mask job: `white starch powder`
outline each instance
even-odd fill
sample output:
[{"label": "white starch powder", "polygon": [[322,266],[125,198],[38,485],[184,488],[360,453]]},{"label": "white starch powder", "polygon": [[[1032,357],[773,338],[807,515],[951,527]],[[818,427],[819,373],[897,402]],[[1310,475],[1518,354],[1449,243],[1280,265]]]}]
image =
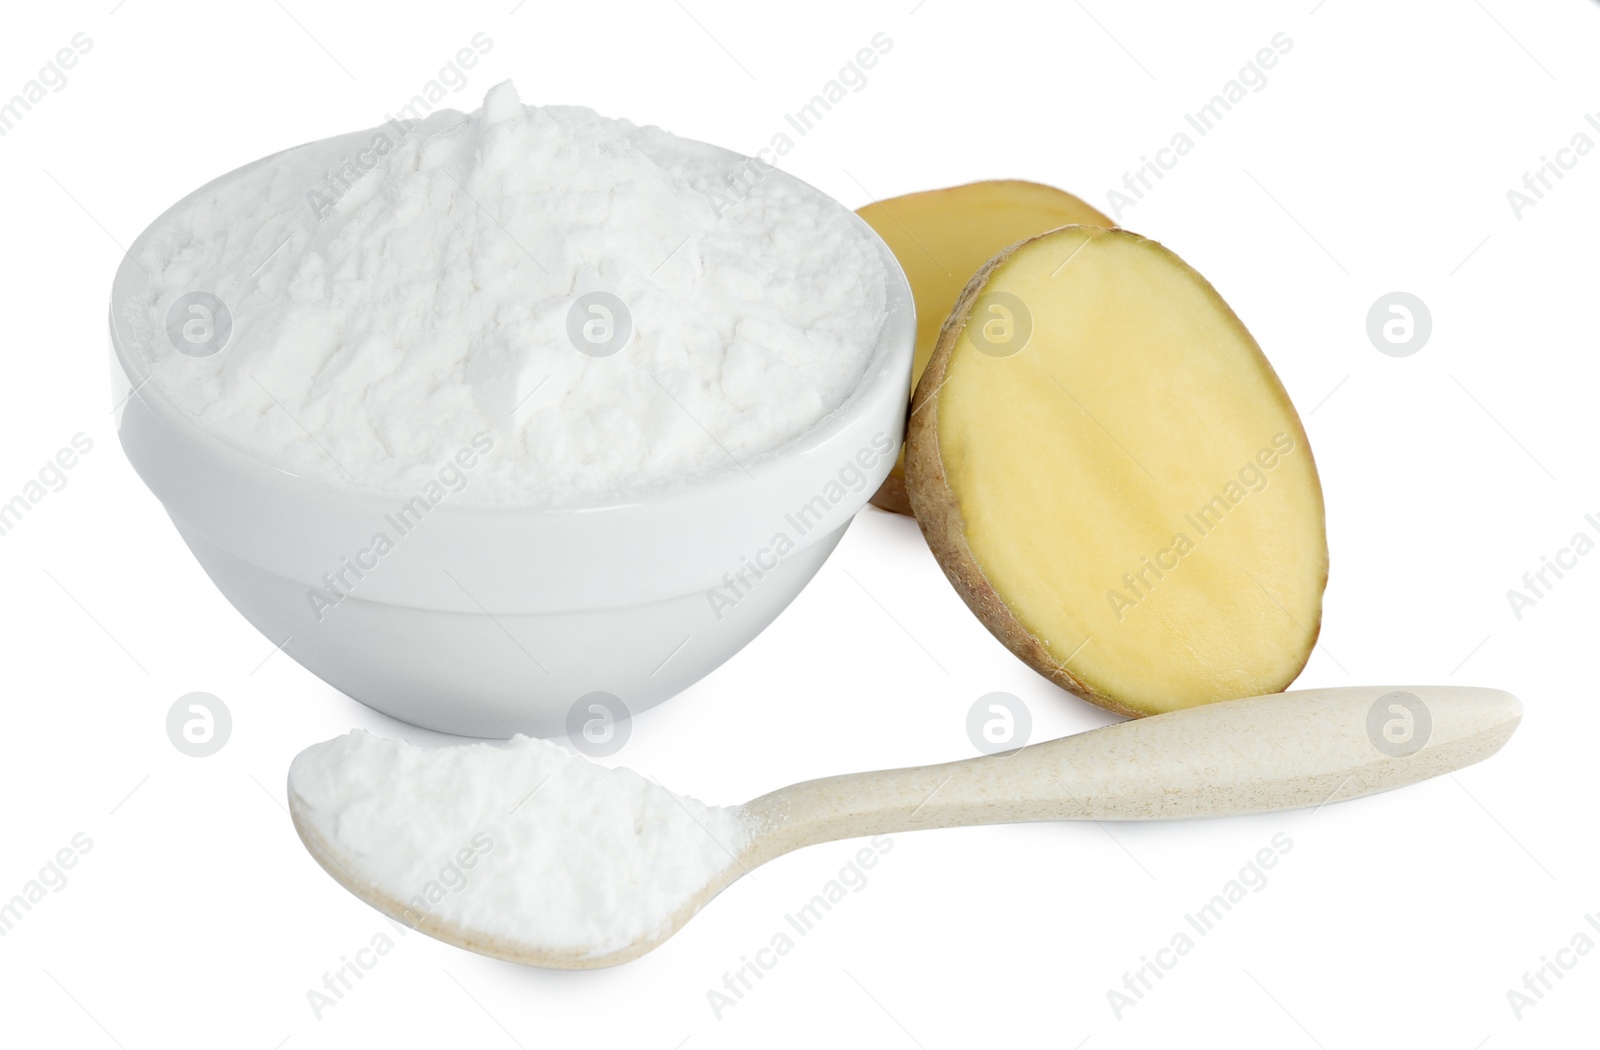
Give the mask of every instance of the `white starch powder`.
[{"label": "white starch powder", "polygon": [[[132,308],[150,338],[147,366],[156,387],[207,430],[294,472],[386,494],[412,492],[480,431],[495,434],[495,449],[461,500],[553,506],[595,505],[731,470],[796,438],[840,406],[860,382],[886,316],[886,270],[872,235],[841,205],[756,161],[577,107],[524,107],[509,81],[490,90],[479,112],[439,111],[409,129],[396,125],[301,146],[232,175],[158,224],[136,256],[150,280]],[[214,294],[232,320],[225,344],[207,355],[169,335],[193,312],[183,296]]]},{"label": "white starch powder", "polygon": [[737,809],[713,807],[679,796],[626,769],[608,769],[543,740],[518,736],[504,745],[477,744],[421,749],[356,731],[304,750],[291,765],[288,785],[313,833],[344,867],[402,905],[411,924],[428,917],[458,928],[549,950],[588,949],[587,955],[615,951],[654,934],[751,840]]}]

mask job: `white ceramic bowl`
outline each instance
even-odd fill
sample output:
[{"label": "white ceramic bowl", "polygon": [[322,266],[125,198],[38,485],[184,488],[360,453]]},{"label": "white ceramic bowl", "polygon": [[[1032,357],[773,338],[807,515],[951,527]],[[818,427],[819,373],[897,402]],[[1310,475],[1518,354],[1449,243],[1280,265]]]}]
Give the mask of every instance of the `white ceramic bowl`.
[{"label": "white ceramic bowl", "polygon": [[[146,277],[133,260],[150,234],[145,231],[115,276],[111,302],[111,335],[120,437],[127,456],[222,594],[272,642],[328,683],[374,709],[428,729],[481,737],[559,734],[588,719],[589,693],[609,693],[634,714],[683,690],[731,657],[774,619],[811,579],[892,465],[904,425],[915,328],[912,300],[902,270],[879,240],[888,276],[889,316],[859,387],[842,406],[796,440],[723,475],[638,500],[578,509],[440,504],[403,537],[385,524],[404,498],[341,488],[276,467],[266,459],[201,429],[145,378],[146,340],[164,338],[131,303]],[[380,529],[396,544],[337,606],[315,611],[309,594],[324,576],[367,547]],[[794,545],[781,559],[772,552],[780,535]],[[712,587],[737,600],[713,606]]]}]

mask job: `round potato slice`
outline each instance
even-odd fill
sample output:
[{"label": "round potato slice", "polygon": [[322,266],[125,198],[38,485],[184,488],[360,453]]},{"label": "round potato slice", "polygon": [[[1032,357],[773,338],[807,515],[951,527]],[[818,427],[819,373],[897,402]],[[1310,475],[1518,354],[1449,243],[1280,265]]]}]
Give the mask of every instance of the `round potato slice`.
[{"label": "round potato slice", "polygon": [[[912,289],[917,320],[912,379],[913,389],[929,360],[942,325],[971,276],[998,251],[1021,240],[1071,223],[1112,227],[1110,219],[1074,195],[1046,185],[1022,180],[990,180],[882,200],[858,209],[858,214],[880,235],[904,269]],[[909,515],[912,511],[906,497],[903,453],[871,502],[883,509]]]},{"label": "round potato slice", "polygon": [[1039,673],[1094,703],[1124,714],[1143,715],[1284,689],[1299,675],[1317,638],[1328,562],[1321,488],[1305,432],[1279,379],[1244,326],[1206,280],[1163,246],[1126,231],[1072,225],[1032,238],[997,254],[968,284],[946,322],[912,401],[906,471],[909,500],[931,549],[962,598],[1001,641]]}]

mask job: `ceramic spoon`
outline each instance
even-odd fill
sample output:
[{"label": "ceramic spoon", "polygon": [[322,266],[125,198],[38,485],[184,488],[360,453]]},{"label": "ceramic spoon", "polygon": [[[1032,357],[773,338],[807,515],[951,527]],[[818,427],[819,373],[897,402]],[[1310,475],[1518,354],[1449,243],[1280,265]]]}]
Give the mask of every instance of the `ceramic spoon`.
[{"label": "ceramic spoon", "polygon": [[[1313,689],[1225,702],[1129,721],[995,755],[941,764],[830,777],[781,788],[739,807],[752,835],[728,866],[686,899],[656,933],[619,949],[545,946],[513,942],[482,932],[422,920],[416,928],[457,946],[509,961],[545,967],[579,969],[613,965],[643,955],[667,939],[723,888],[761,864],[805,846],[854,837],[923,829],[1032,821],[1084,820],[1105,821],[1181,819],[1318,807],[1407,785],[1476,763],[1500,749],[1521,720],[1521,704],[1509,693],[1483,688],[1410,686]],[[366,880],[351,859],[335,856],[308,824],[306,810],[291,790],[291,812],[305,845],[332,877],[379,910],[399,919],[405,910],[392,894]]]}]

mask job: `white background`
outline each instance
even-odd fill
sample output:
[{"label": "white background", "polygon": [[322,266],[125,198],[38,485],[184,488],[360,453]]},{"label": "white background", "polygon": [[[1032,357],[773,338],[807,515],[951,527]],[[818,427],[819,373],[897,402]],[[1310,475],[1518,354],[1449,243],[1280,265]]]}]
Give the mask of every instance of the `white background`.
[{"label": "white background", "polygon": [[[1599,555],[1585,559],[1519,621],[1505,594],[1600,512],[1594,452],[1596,232],[1600,155],[1586,155],[1540,204],[1515,215],[1507,192],[1600,112],[1600,5],[1579,0],[1301,0],[1295,3],[858,3],[786,8],[730,2],[377,4],[98,2],[12,5],[0,36],[0,96],[9,96],[78,31],[94,42],[65,85],[0,140],[7,382],[0,386],[0,500],[15,494],[80,430],[95,447],[0,545],[6,708],[0,898],[9,898],[80,831],[94,844],[55,891],[0,940],[0,1043],[96,1047],[509,1046],[1025,1046],[1548,1047],[1593,1042],[1600,952],[1585,956],[1519,1021],[1506,996],[1600,911],[1600,860],[1593,820]],[[189,189],[268,151],[382,122],[479,31],[495,42],[453,104],[469,110],[497,80],[514,76],[525,101],[575,103],[753,152],[879,31],[894,47],[782,165],[853,207],[879,197],[988,177],[1018,176],[1062,185],[1097,203],[1280,31],[1293,50],[1122,222],[1171,246],[1213,281],[1257,335],[1304,415],[1326,488],[1332,563],[1323,637],[1301,685],[1432,682],[1504,686],[1524,698],[1526,721],[1502,754],[1457,776],[1311,813],[1145,826],[1041,825],[903,834],[856,892],[720,1020],[705,997],[849,860],[856,842],[786,856],[730,890],[655,954],[608,972],[557,973],[510,967],[411,934],[319,1021],[305,993],[389,925],[330,881],[301,849],[282,806],[282,778],[296,750],[354,726],[425,739],[345,698],[283,656],[220,598],[121,455],[110,412],[104,316],[119,247]],[[951,592],[910,521],[867,510],[809,589],[749,648],[686,694],[637,718],[620,761],[711,802],[736,802],[804,777],[970,756],[964,717],[981,693],[1010,690],[1032,707],[1035,740],[1108,723],[1111,717],[1049,686],[995,643]],[[1279,831],[1294,842],[1269,879],[1119,1021],[1105,997]],[[193,760],[169,744],[163,720],[176,696],[215,692],[233,711],[233,737],[217,756]],[[1382,356],[1364,334],[1370,304],[1400,289],[1431,307],[1433,337],[1415,357]]]}]

